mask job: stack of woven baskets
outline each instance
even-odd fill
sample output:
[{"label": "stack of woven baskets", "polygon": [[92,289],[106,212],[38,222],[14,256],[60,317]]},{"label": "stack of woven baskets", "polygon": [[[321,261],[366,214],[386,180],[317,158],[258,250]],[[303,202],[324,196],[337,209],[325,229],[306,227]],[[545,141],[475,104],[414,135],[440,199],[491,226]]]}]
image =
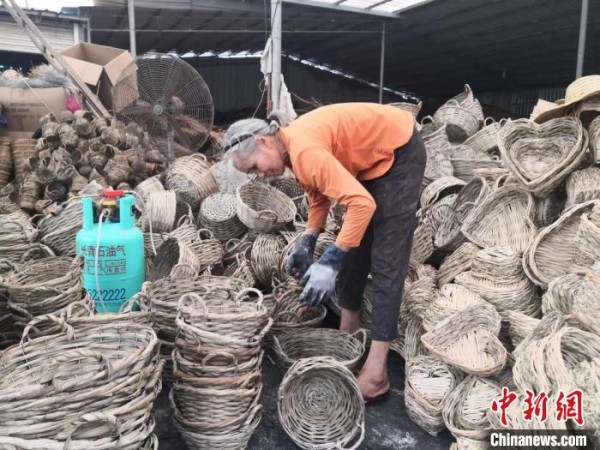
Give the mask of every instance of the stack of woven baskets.
[{"label": "stack of woven baskets", "polygon": [[[154,423],[152,412],[153,404],[161,388],[160,376],[162,365],[159,356],[159,342],[151,328],[131,322],[89,318],[68,322],[53,315],[36,318],[26,327],[21,343],[0,353],[0,395],[3,399],[0,415],[0,442],[8,448],[30,448],[61,449],[65,448],[106,449],[152,448],[157,438],[153,435]],[[29,338],[31,330],[49,328],[55,329],[54,334],[47,334],[34,338]]]},{"label": "stack of woven baskets", "polygon": [[262,387],[261,364],[263,353],[261,342],[273,323],[268,310],[263,304],[263,295],[255,289],[246,289],[236,294],[230,290],[208,287],[196,293],[183,295],[179,301],[177,319],[178,335],[173,353],[174,369],[174,382],[170,395],[175,421],[181,435],[190,449],[216,449],[245,448],[261,418],[261,407],[258,403]]},{"label": "stack of woven baskets", "polygon": [[[407,364],[405,398],[409,417],[433,435],[447,427],[457,439],[457,449],[482,448],[493,427],[502,428],[498,415],[490,411],[490,402],[499,397],[503,386],[515,390],[523,402],[526,388],[535,392],[570,390],[587,376],[595,380],[584,389],[592,396],[598,380],[596,341],[600,332],[600,309],[592,298],[600,296],[600,182],[594,142],[588,147],[588,135],[598,137],[600,124],[597,118],[586,131],[578,118],[557,118],[539,126],[525,119],[495,122],[483,119],[469,89],[443,106],[433,119],[424,118],[422,130],[429,157],[439,168],[440,157],[432,154],[445,153],[452,165],[453,173],[425,179],[409,272],[405,287],[399,328],[400,336],[391,348],[405,356]],[[510,411],[510,428],[534,428],[540,423],[523,423],[521,408]],[[424,270],[429,262],[439,264],[439,271],[427,269],[434,282],[427,284]],[[477,129],[474,117],[481,119]]]}]

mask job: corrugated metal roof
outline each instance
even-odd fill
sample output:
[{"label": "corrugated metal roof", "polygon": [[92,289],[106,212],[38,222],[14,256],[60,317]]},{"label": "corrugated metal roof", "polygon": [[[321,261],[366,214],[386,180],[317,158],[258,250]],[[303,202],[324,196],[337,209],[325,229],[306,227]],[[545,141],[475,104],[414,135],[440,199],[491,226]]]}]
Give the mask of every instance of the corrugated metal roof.
[{"label": "corrugated metal roof", "polygon": [[[574,79],[580,16],[580,2],[563,0],[436,0],[424,2],[402,12],[397,20],[287,3],[283,4],[283,51],[289,55],[333,68],[373,82],[378,82],[382,22],[386,21],[386,48],[385,85],[395,90],[411,92],[421,96],[449,96],[461,90],[464,83],[469,82],[475,91],[508,90],[517,91],[534,87],[566,85]],[[174,0],[168,1],[146,0],[136,11],[138,53],[149,50],[187,52],[260,51],[264,46],[270,19],[269,2],[262,0]],[[126,7],[92,9],[93,42],[128,48],[127,20]],[[590,8],[585,73],[600,73],[600,8]],[[172,9],[175,3],[184,9]]]}]

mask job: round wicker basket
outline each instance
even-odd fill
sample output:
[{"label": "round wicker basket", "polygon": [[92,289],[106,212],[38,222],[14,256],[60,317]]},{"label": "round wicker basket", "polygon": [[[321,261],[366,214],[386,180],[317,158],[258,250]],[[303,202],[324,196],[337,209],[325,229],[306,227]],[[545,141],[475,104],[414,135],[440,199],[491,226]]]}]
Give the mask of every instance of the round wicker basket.
[{"label": "round wicker basket", "polygon": [[278,395],[278,408],[280,421],[285,431],[298,446],[304,449],[358,449],[364,437],[364,403],[355,378],[347,367],[328,357],[303,358],[291,366],[281,382]]},{"label": "round wicker basket", "polygon": [[293,220],[297,212],[294,202],[286,195],[274,187],[258,182],[248,182],[239,186],[236,191],[237,205],[237,214],[239,218],[249,229],[264,233],[280,230],[289,222]]}]

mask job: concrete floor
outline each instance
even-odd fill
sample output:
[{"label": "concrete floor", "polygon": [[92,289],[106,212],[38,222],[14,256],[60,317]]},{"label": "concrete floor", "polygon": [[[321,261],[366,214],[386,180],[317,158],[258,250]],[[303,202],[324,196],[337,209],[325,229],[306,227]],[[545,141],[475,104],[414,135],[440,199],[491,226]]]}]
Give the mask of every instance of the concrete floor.
[{"label": "concrete floor", "polygon": [[[389,365],[392,389],[391,394],[385,401],[366,407],[366,435],[360,450],[400,450],[405,449],[448,450],[454,439],[447,431],[434,438],[414,424],[408,417],[405,411],[403,393],[404,388],[403,359],[395,353],[391,353]],[[263,418],[249,445],[249,450],[292,450],[298,448],[285,433],[279,423],[277,411],[277,390],[284,373],[278,366],[274,365],[270,357],[265,357],[263,364],[263,373],[264,385],[261,402],[264,409]],[[157,403],[156,417],[157,421],[157,434],[160,439],[160,450],[184,450],[185,446],[172,423],[167,395],[168,390],[166,386]]]}]

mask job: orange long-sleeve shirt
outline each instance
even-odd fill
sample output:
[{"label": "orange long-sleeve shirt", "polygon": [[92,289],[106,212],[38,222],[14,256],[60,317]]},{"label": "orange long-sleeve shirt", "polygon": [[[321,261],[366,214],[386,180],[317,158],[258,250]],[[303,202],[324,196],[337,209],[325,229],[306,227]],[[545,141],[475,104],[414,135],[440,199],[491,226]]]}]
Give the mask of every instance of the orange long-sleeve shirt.
[{"label": "orange long-sleeve shirt", "polygon": [[410,113],[392,106],[367,103],[345,103],[321,107],[302,116],[280,130],[280,136],[289,154],[293,172],[307,191],[310,203],[306,227],[324,228],[330,205],[330,198],[347,207],[344,223],[336,242],[339,246],[358,247],[376,208],[373,198],[360,182],[377,178],[385,174],[394,162],[394,150],[410,141],[414,128],[414,119]]}]

